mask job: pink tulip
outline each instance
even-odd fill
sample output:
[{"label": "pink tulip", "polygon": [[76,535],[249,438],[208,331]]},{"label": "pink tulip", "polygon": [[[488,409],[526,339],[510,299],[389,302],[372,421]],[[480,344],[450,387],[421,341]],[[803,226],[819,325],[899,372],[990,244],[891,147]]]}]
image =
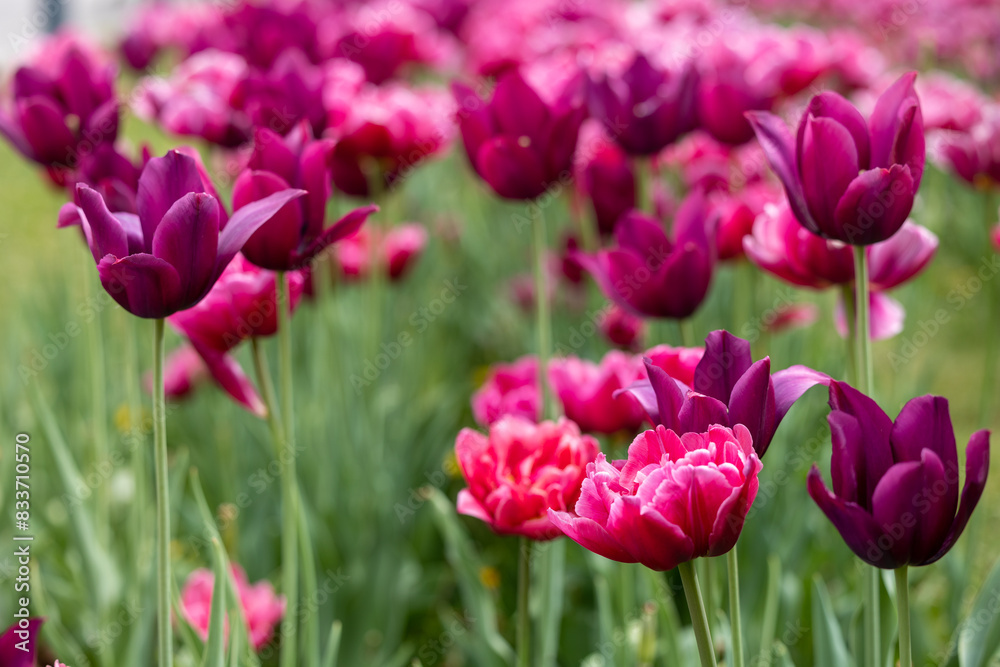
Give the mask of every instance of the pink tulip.
[{"label": "pink tulip", "polygon": [[554,525],[579,544],[603,557],[622,562],[639,562],[652,569],[665,571],[698,557],[722,555],[734,547],[758,489],[758,474],[762,466],[755,452],[749,431],[739,423],[732,429],[713,425],[707,432],[678,434],[661,426],[638,435],[629,448],[628,459],[609,463],[603,454],[587,466],[586,476],[573,512],[550,509],[548,515]]},{"label": "pink tulip", "polygon": [[547,515],[551,510],[564,511],[577,503],[586,469],[599,454],[599,446],[594,438],[582,434],[576,424],[564,418],[556,422],[547,421],[537,424],[520,418],[507,416],[492,426],[488,436],[471,429],[463,429],[457,437],[455,451],[458,463],[468,484],[458,495],[457,506],[459,512],[483,520],[497,533],[523,536],[537,540],[545,540],[560,536]]},{"label": "pink tulip", "polygon": [[550,362],[548,370],[553,391],[562,403],[566,417],[577,423],[583,431],[610,434],[623,430],[634,431],[640,427],[644,416],[641,407],[628,394],[615,397],[614,393],[647,376],[641,358],[615,350],[607,353],[599,364],[573,357],[555,358]]},{"label": "pink tulip", "polygon": [[[233,565],[233,574],[236,581],[238,594],[252,645],[258,651],[271,641],[275,628],[285,612],[286,602],[283,596],[277,596],[270,582],[266,580],[250,585],[245,572],[238,565]],[[213,572],[207,569],[196,569],[188,578],[181,593],[181,606],[184,617],[203,639],[207,638],[215,580]],[[226,623],[226,633],[228,638],[228,617]]]},{"label": "pink tulip", "polygon": [[[166,358],[164,368],[164,390],[167,400],[178,400],[187,397],[208,375],[208,369],[198,352],[190,345],[183,345],[170,353]],[[147,392],[152,392],[152,373],[145,375],[144,381]]]},{"label": "pink tulip", "polygon": [[654,366],[662,369],[672,378],[690,387],[694,387],[694,378],[695,372],[705,353],[705,347],[674,347],[660,344],[644,352],[639,358],[648,358]]},{"label": "pink tulip", "polygon": [[364,278],[369,275],[373,256],[373,243],[378,247],[374,252],[378,263],[379,270],[385,272],[390,280],[399,280],[404,276],[420,256],[426,245],[428,236],[424,227],[418,223],[402,223],[384,232],[379,229],[362,228],[357,233],[341,242],[332,249],[332,255],[345,278]]},{"label": "pink tulip", "polygon": [[771,318],[764,318],[764,330],[771,334],[775,334],[787,331],[811,326],[818,318],[818,309],[815,304],[807,303],[796,303],[792,304],[784,304],[778,307]]},{"label": "pink tulip", "polygon": [[528,356],[510,364],[498,364],[491,368],[490,373],[482,386],[472,395],[472,410],[477,423],[485,427],[491,425],[505,415],[512,415],[535,422],[539,420],[541,403],[540,394],[537,382],[538,374],[538,366],[536,357]]}]

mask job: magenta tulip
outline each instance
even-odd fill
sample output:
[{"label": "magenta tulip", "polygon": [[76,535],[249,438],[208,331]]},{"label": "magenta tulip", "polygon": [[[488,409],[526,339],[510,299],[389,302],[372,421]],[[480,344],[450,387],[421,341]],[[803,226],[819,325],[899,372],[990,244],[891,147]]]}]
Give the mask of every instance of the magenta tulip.
[{"label": "magenta tulip", "polygon": [[636,314],[648,317],[686,318],[695,312],[706,296],[712,276],[715,257],[714,236],[718,214],[712,211],[704,194],[696,190],[685,199],[678,211],[672,227],[672,240],[659,222],[638,211],[631,211],[620,218],[615,227],[617,246],[591,256],[580,254],[579,261],[593,276],[609,299]]},{"label": "magenta tulip", "polygon": [[515,417],[505,417],[492,426],[488,436],[470,429],[462,429],[456,440],[455,455],[469,487],[459,492],[457,503],[459,512],[483,520],[498,534],[520,535],[534,540],[548,540],[561,535],[549,519],[548,510],[565,510],[577,503],[586,469],[598,455],[599,445],[593,437],[581,434],[576,424],[563,418],[556,422],[547,421],[537,424]]},{"label": "magenta tulip", "polygon": [[645,334],[645,326],[643,320],[615,304],[610,304],[599,323],[602,334],[611,344],[626,350],[635,350],[641,347]]},{"label": "magenta tulip", "polygon": [[36,645],[39,631],[44,619],[36,618],[30,618],[16,621],[0,636],[0,664],[4,667],[35,667]]},{"label": "magenta tulip", "polygon": [[528,356],[509,364],[498,364],[492,367],[484,383],[472,396],[472,410],[477,423],[485,427],[491,425],[505,415],[512,415],[535,422],[540,419],[541,399],[538,384],[538,363],[536,357]]},{"label": "magenta tulip", "polygon": [[960,499],[957,447],[946,398],[928,395],[909,400],[893,422],[874,401],[843,382],[830,383],[830,424],[833,447],[832,472],[833,492],[827,488],[815,464],[808,475],[808,491],[854,553],[866,563],[889,570],[908,565],[927,565],[943,557],[958,540],[983,492],[989,468],[989,431],[983,430],[973,433],[966,448],[964,486]]},{"label": "magenta tulip", "polygon": [[740,424],[731,429],[713,425],[707,432],[678,434],[661,426],[638,435],[628,449],[628,460],[608,462],[602,453],[588,465],[579,498],[572,512],[550,509],[548,514],[553,524],[569,537],[587,549],[612,560],[631,563],[638,562],[654,570],[665,571],[698,557],[722,555],[732,549],[740,534],[746,516],[757,494],[761,465],[748,430]]},{"label": "magenta tulip", "polygon": [[611,234],[618,219],[626,212],[636,207],[636,179],[627,154],[607,136],[592,118],[582,125],[577,159],[577,181],[581,191],[589,196],[599,231],[603,234]]},{"label": "magenta tulip", "polygon": [[100,193],[84,185],[77,186],[76,203],[86,239],[96,262],[103,286],[120,305],[134,315],[146,318],[162,318],[195,305],[206,295],[226,267],[250,236],[283,206],[303,194],[300,190],[283,189],[237,212],[229,219],[202,167],[195,159],[173,149],[165,157],[150,159],[139,178],[136,206],[139,214],[111,213]]},{"label": "magenta tulip", "polygon": [[290,187],[302,187],[306,194],[301,200],[288,203],[256,230],[243,247],[243,253],[249,261],[263,268],[280,271],[302,268],[329,245],[356,232],[371,213],[379,210],[375,205],[353,210],[324,231],[326,204],[330,194],[330,173],[327,165],[334,145],[330,140],[313,140],[309,125],[302,121],[285,138],[266,128],[256,128],[254,132],[254,149],[247,168],[235,181],[233,195],[234,209],[238,212],[245,207]]},{"label": "magenta tulip", "polygon": [[793,212],[801,224],[815,234],[854,245],[868,245],[889,239],[902,226],[910,212],[923,173],[925,158],[924,130],[919,100],[914,91],[915,72],[901,77],[880,96],[868,122],[846,99],[833,92],[825,92],[813,97],[799,124],[795,141],[781,119],[768,113],[755,112],[748,115],[771,165],[784,186]]},{"label": "magenta tulip", "polygon": [[567,418],[577,423],[583,431],[610,434],[623,430],[635,431],[641,424],[644,416],[641,408],[629,395],[616,395],[617,391],[645,377],[646,373],[641,358],[614,350],[607,353],[598,364],[573,357],[556,358],[550,361],[548,371],[552,388],[562,405]]}]

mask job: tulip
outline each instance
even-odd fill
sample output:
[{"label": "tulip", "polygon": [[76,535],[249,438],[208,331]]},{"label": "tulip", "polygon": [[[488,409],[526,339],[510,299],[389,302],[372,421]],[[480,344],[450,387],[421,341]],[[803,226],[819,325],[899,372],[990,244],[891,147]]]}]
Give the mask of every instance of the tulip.
[{"label": "tulip", "polygon": [[473,395],[471,400],[473,414],[477,423],[484,427],[490,426],[506,415],[513,415],[536,423],[541,417],[541,399],[538,384],[538,367],[536,358],[529,356],[510,364],[498,364],[491,368],[488,377],[480,388]]},{"label": "tulip", "polygon": [[590,79],[588,93],[589,107],[593,116],[602,123],[615,140],[630,156],[652,156],[697,126],[695,95],[698,83],[697,73],[689,60],[679,72],[673,72],[656,64],[645,54],[637,51],[623,72],[616,76],[606,71],[600,79]]},{"label": "tulip", "polygon": [[585,122],[581,128],[580,147],[577,152],[577,182],[583,191],[590,199],[599,231],[603,234],[611,234],[619,217],[636,206],[636,179],[626,153],[603,132],[598,124],[591,119]]},{"label": "tulip", "polygon": [[707,348],[701,347],[674,347],[662,344],[646,350],[640,357],[647,359],[655,366],[661,369],[674,379],[688,386],[693,386],[695,373],[705,354]]},{"label": "tulip", "polygon": [[775,203],[783,199],[780,191],[776,191],[767,184],[760,183],[750,186],[737,193],[721,192],[712,193],[710,201],[719,214],[719,223],[717,237],[717,253],[720,261],[734,260],[744,258],[743,239],[752,233],[755,220],[763,211],[765,206],[770,203]]},{"label": "tulip", "polygon": [[578,426],[564,417],[557,422],[547,421],[537,424],[517,417],[507,416],[491,426],[488,436],[471,429],[463,429],[456,438],[455,455],[469,487],[459,492],[457,503],[458,512],[485,521],[498,534],[518,535],[535,540],[549,540],[561,535],[549,519],[548,510],[564,511],[577,503],[586,468],[599,456],[598,442],[590,436],[581,434]]},{"label": "tulip", "polygon": [[252,71],[244,78],[238,81],[232,92],[229,102],[234,109],[243,110],[255,127],[265,127],[284,136],[302,120],[306,120],[315,134],[323,133],[326,122],[326,112],[323,106],[325,75],[321,68],[312,64],[297,47],[282,52],[268,71]]},{"label": "tulip", "polygon": [[855,107],[835,92],[825,92],[813,97],[800,122],[795,142],[782,121],[772,114],[757,112],[747,114],[770,163],[785,188],[793,213],[802,225],[815,234],[854,245],[868,245],[888,239],[900,229],[909,214],[924,169],[925,147],[920,103],[913,89],[916,73],[909,73],[901,77],[880,96],[867,123]]},{"label": "tulip", "polygon": [[[249,639],[255,650],[259,651],[270,642],[275,628],[285,612],[287,604],[283,596],[277,596],[271,583],[265,580],[251,585],[246,574],[241,567],[233,564],[232,571],[236,583],[238,595],[249,634]],[[215,580],[213,571],[206,569],[197,569],[190,574],[181,592],[180,601],[181,609],[185,619],[204,641],[208,635]],[[228,638],[228,617],[226,623],[226,633]]]},{"label": "tulip", "polygon": [[119,105],[114,88],[116,69],[91,47],[76,37],[66,35],[49,38],[33,63],[19,68],[13,76],[12,107],[0,113],[0,131],[24,157],[50,168],[57,182],[61,177],[56,172],[76,168],[82,158],[99,146],[114,143],[117,137],[119,121]]},{"label": "tulip", "polygon": [[710,208],[703,193],[695,190],[684,200],[677,213],[673,226],[673,241],[669,238],[659,222],[638,211],[627,213],[616,224],[615,233],[617,247],[599,252],[595,255],[579,255],[579,261],[594,277],[608,298],[624,308],[640,316],[682,319],[691,315],[700,305],[706,296],[712,276],[715,252],[712,240],[718,217]]},{"label": "tulip", "polygon": [[889,570],[908,565],[927,565],[943,557],[960,537],[984,489],[989,466],[989,430],[975,431],[966,448],[965,480],[959,503],[959,469],[957,448],[947,400],[937,396],[920,396],[906,403],[894,423],[872,399],[843,382],[830,382],[830,424],[833,447],[832,463],[833,491],[828,490],[815,464],[808,475],[809,494],[838,530],[850,549],[867,564]]},{"label": "tulip", "polygon": [[566,417],[577,423],[583,431],[612,434],[622,430],[636,431],[642,423],[643,413],[639,405],[627,395],[616,395],[617,391],[646,376],[641,358],[614,350],[607,353],[599,364],[573,357],[555,358],[549,364],[549,378],[555,394],[562,404]]},{"label": "tulip", "polygon": [[678,433],[661,426],[638,435],[629,447],[627,460],[608,462],[603,454],[587,466],[579,497],[571,513],[554,507],[547,512],[552,524],[586,549],[612,560],[629,563],[638,562],[654,570],[670,570],[697,557],[720,556],[734,547],[758,489],[758,474],[762,466],[747,428],[738,424],[732,429],[716,425],[703,432]]},{"label": "tulip", "polygon": [[545,80],[541,77],[546,73],[540,67],[534,69],[514,69],[500,75],[492,98],[488,103],[469,87],[459,83],[453,84],[453,91],[459,107],[459,124],[469,161],[479,176],[500,196],[509,199],[532,199],[542,194],[553,184],[569,176],[580,127],[586,112],[582,98],[581,74],[577,73]]},{"label": "tulip", "polygon": [[318,39],[318,23],[304,3],[267,3],[241,2],[223,13],[221,24],[207,36],[212,40],[209,46],[232,51],[240,55],[250,65],[260,69],[269,69],[282,54],[294,49],[302,51],[310,61],[317,62],[320,58]]},{"label": "tulip", "polygon": [[150,159],[139,178],[136,206],[138,214],[111,213],[101,194],[85,185],[77,185],[76,204],[86,238],[98,268],[102,285],[121,306],[138,317],[159,319],[193,306],[203,298],[248,238],[284,205],[302,195],[302,191],[283,189],[235,213],[226,222],[226,212],[199,162],[175,149],[163,157]]},{"label": "tulip", "polygon": [[610,343],[623,349],[632,350],[641,346],[641,342],[645,334],[645,327],[642,319],[633,315],[615,304],[610,304],[599,324],[602,333]]},{"label": "tulip", "polygon": [[[391,228],[386,232],[362,229],[333,248],[332,254],[343,275],[348,278],[364,278],[370,273],[372,259],[374,254],[378,262],[378,269],[386,273],[390,280],[399,280],[405,275],[422,253],[427,242],[427,233],[423,226],[417,223],[404,223]],[[372,244],[377,245],[377,249],[373,254]]]},{"label": "tulip", "polygon": [[285,271],[303,267],[329,245],[356,232],[377,207],[370,206],[353,210],[324,231],[326,204],[330,194],[328,161],[332,147],[330,140],[313,140],[308,124],[302,122],[285,138],[266,128],[256,128],[254,132],[254,149],[246,170],[235,180],[233,195],[234,210],[238,211],[291,186],[303,187],[305,196],[299,201],[290,202],[257,229],[243,247],[243,253],[249,261],[263,268],[279,271]]},{"label": "tulip", "polygon": [[[781,304],[775,311],[773,318],[764,322],[764,331],[770,334],[776,334],[791,330],[808,327],[815,323],[818,318],[818,309],[815,304],[807,303]],[[873,327],[877,320],[873,317]]]},{"label": "tulip", "polygon": [[[26,627],[21,627],[19,622],[13,623],[0,637],[0,664],[4,667],[35,667],[36,642],[43,619],[37,618],[25,619]],[[22,646],[28,650],[23,650]]]},{"label": "tulip", "polygon": [[[164,364],[164,390],[165,398],[172,400],[180,400],[186,398],[202,381],[208,377],[208,370],[202,358],[191,345],[183,345],[166,356]],[[143,377],[145,390],[151,394],[153,390],[153,380],[152,373],[148,373]]]},{"label": "tulip", "polygon": [[934,152],[935,160],[948,168],[971,185],[1000,184],[1000,105],[994,104],[986,107],[982,119],[966,131],[943,131],[937,134]]},{"label": "tulip", "polygon": [[747,71],[751,65],[745,58],[728,48],[720,45],[712,53],[712,57],[704,62],[697,92],[697,111],[700,127],[718,141],[725,144],[739,145],[753,139],[754,131],[743,114],[756,110],[771,109],[778,91],[752,80]]},{"label": "tulip", "polygon": [[[245,339],[275,335],[278,325],[278,310],[275,274],[252,264],[241,255],[237,255],[230,263],[205,298],[193,307],[171,315],[167,320],[175,329],[186,336],[217,384],[242,406],[259,416],[266,416],[266,407],[236,359],[228,353]],[[294,311],[303,291],[304,279],[300,272],[285,273],[290,296],[290,311]],[[166,368],[179,372],[184,369],[173,366],[168,361]]]},{"label": "tulip", "polygon": [[758,456],[763,458],[777,428],[792,405],[812,386],[830,381],[826,375],[800,365],[794,366],[771,375],[769,357],[753,362],[749,343],[723,330],[708,334],[704,353],[696,368],[689,386],[646,359],[648,379],[621,390],[634,396],[645,411],[649,422],[683,433],[703,431],[713,424],[735,427],[739,423],[748,429]]}]

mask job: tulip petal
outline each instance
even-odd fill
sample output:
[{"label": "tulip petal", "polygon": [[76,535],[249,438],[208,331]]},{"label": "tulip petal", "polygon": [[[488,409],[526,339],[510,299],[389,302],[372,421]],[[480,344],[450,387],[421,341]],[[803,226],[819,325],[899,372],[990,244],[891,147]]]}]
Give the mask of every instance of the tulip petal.
[{"label": "tulip petal", "polygon": [[324,249],[334,243],[350,236],[358,231],[370,215],[379,210],[377,205],[369,205],[350,212],[328,228],[301,252],[295,254],[295,265],[302,266],[309,262]]},{"label": "tulip petal", "polygon": [[938,237],[927,228],[907,220],[897,232],[885,241],[871,245],[867,250],[870,268],[870,281],[873,287],[879,290],[887,290],[906,282],[922,271],[932,259],[938,246]]},{"label": "tulip petal", "polygon": [[118,136],[121,106],[117,98],[112,98],[95,109],[81,129],[88,141],[95,145],[112,145]]},{"label": "tulip petal", "polygon": [[210,289],[216,264],[219,235],[219,203],[206,193],[189,193],[176,201],[164,215],[154,234],[152,245],[153,256],[169,262],[176,270],[182,281],[184,302],[195,302]]},{"label": "tulip petal", "polygon": [[751,365],[734,386],[729,403],[729,425],[741,424],[747,428],[751,437],[758,457],[763,458],[777,426],[776,411],[776,396],[770,373],[770,358],[764,358]]},{"label": "tulip petal", "polygon": [[831,379],[828,375],[802,365],[796,365],[776,372],[772,375],[772,379],[775,397],[775,429],[779,425],[791,406],[809,389],[819,384],[828,385]]},{"label": "tulip petal", "polygon": [[705,352],[695,371],[693,390],[712,397],[728,405],[735,385],[752,364],[752,356],[749,342],[737,337],[725,330],[717,330],[710,333],[705,339]]},{"label": "tulip petal", "polygon": [[920,461],[909,461],[892,465],[878,482],[872,497],[872,515],[885,535],[885,539],[879,544],[880,548],[889,552],[894,562],[905,563],[910,562],[910,556],[922,518],[916,508],[914,501],[920,498],[924,489],[924,470]]},{"label": "tulip petal", "polygon": [[940,396],[925,395],[911,399],[903,406],[891,430],[891,442],[895,461],[900,462],[921,460],[922,450],[928,449],[936,453],[947,471],[954,479],[954,490],[957,497],[959,471],[956,442],[947,399]]},{"label": "tulip petal", "polygon": [[302,190],[287,189],[270,195],[264,198],[247,204],[234,213],[219,236],[218,249],[218,256],[215,275],[218,276],[254,233],[277,213],[284,205],[306,193]]},{"label": "tulip petal", "polygon": [[[0,663],[6,667],[35,667],[36,645],[43,619],[37,618],[29,618],[26,622],[27,627],[23,630],[15,624],[6,630],[0,637]],[[17,633],[27,631],[26,639]],[[22,650],[18,645],[25,641],[24,647],[28,650]]]},{"label": "tulip petal", "polygon": [[288,183],[292,183],[298,181],[300,165],[298,156],[291,150],[284,139],[277,133],[266,127],[255,127],[253,133],[253,152],[247,165],[248,169],[267,171],[276,174]]},{"label": "tulip petal", "polygon": [[477,163],[484,180],[502,197],[510,199],[531,199],[543,193],[547,186],[539,155],[531,147],[522,145],[516,137],[505,135],[491,138],[482,145],[477,155]]},{"label": "tulip petal", "polygon": [[[490,105],[500,131],[515,138],[526,137],[533,143],[540,140],[542,131],[548,126],[549,110],[545,103],[518,70],[510,70],[500,76]],[[535,146],[536,150],[541,150],[542,146]]]},{"label": "tulip petal", "polygon": [[458,492],[456,507],[458,513],[476,518],[490,525],[493,525],[493,518],[482,504],[470,493],[468,489],[463,489]]},{"label": "tulip petal", "polygon": [[[811,99],[807,111],[807,116],[832,119],[845,128],[850,134],[857,152],[859,169],[868,169],[870,161],[870,149],[869,128],[864,118],[855,106],[838,93],[831,91],[823,91]],[[807,127],[806,123],[800,123],[798,131],[798,139],[797,146],[801,150],[804,132]],[[798,157],[801,165],[802,155],[799,153]]]},{"label": "tulip petal", "polygon": [[177,272],[171,264],[150,254],[140,253],[117,259],[111,255],[105,256],[98,264],[99,275],[104,288],[121,306],[134,315],[145,318],[162,318],[192,305],[183,302],[181,280]]},{"label": "tulip petal", "polygon": [[653,570],[662,571],[671,570],[679,564],[690,560],[696,556],[694,541],[678,526],[671,523],[658,511],[652,507],[643,505],[639,497],[633,496],[623,496],[613,504],[608,522],[623,547],[639,562]]},{"label": "tulip petal", "polygon": [[685,395],[678,382],[671,377],[662,369],[654,365],[650,359],[644,357],[644,363],[651,386],[655,393],[657,403],[658,419],[653,420],[654,424],[664,426],[668,429],[674,429],[677,424],[677,417],[685,399]]},{"label": "tulip petal", "polygon": [[[292,266],[292,255],[299,249],[306,224],[303,218],[303,209],[298,202],[289,202],[268,219],[246,242],[241,249],[245,257],[257,266],[272,270],[285,270]],[[240,174],[234,185],[233,198],[234,213],[251,203],[261,200],[268,196],[289,189],[289,183],[276,174],[269,171],[255,171],[247,170]]]},{"label": "tulip petal", "polygon": [[813,217],[817,223],[823,236],[844,240],[836,225],[835,212],[841,199],[859,173],[858,153],[850,133],[843,125],[830,118],[807,118],[800,153],[799,170],[806,202]]},{"label": "tulip petal", "polygon": [[169,150],[165,156],[150,159],[140,175],[136,199],[137,211],[142,224],[145,252],[151,252],[155,232],[162,218],[175,202],[188,193],[205,192],[205,188],[194,159],[176,150]]},{"label": "tulip petal", "polygon": [[631,250],[643,257],[654,258],[663,258],[668,256],[672,248],[671,244],[660,222],[638,210],[632,210],[621,216],[615,224],[614,234],[618,245],[623,248]]},{"label": "tulip petal", "polygon": [[126,234],[128,247],[128,254],[135,254],[143,252],[144,243],[142,235],[142,230],[141,223],[137,215],[132,213],[116,212],[112,214],[123,228]]},{"label": "tulip petal", "polygon": [[961,501],[955,518],[947,537],[937,552],[927,560],[915,564],[922,565],[931,564],[939,559],[949,551],[961,535],[982,495],[989,471],[989,430],[981,430],[974,433],[970,438],[966,451],[965,481],[961,495]]},{"label": "tulip petal", "polygon": [[677,427],[680,433],[700,433],[708,431],[710,426],[718,424],[719,425],[729,426],[732,420],[728,414],[726,406],[720,401],[712,397],[697,393],[691,391],[685,399],[678,413]]},{"label": "tulip petal", "polygon": [[827,417],[831,433],[832,454],[831,459],[831,474],[834,493],[843,500],[857,504],[865,509],[870,509],[870,498],[879,479],[866,476],[864,452],[864,438],[858,420],[845,412],[833,411]]},{"label": "tulip petal", "polygon": [[808,492],[814,501],[833,524],[847,545],[860,559],[873,566],[888,569],[893,569],[903,564],[893,559],[890,552],[880,546],[879,540],[887,538],[871,515],[855,503],[843,500],[831,493],[825,485],[817,466],[813,465],[808,475]]},{"label": "tulip petal", "polygon": [[607,529],[591,519],[584,517],[578,517],[566,512],[559,512],[552,509],[547,509],[548,516],[553,525],[561,531],[568,537],[585,548],[601,556],[618,562],[629,563],[639,562],[636,558],[618,542]]},{"label": "tulip petal", "polygon": [[0,133],[23,155],[29,159],[34,160],[38,160],[34,150],[22,131],[18,123],[9,115],[0,109]]},{"label": "tulip petal", "polygon": [[713,250],[693,242],[687,242],[666,259],[658,271],[658,279],[648,289],[650,298],[659,301],[658,309],[662,316],[677,319],[683,319],[692,315],[704,300],[710,286],[713,270]]},{"label": "tulip petal", "polygon": [[871,167],[889,168],[894,165],[907,165],[910,169],[915,188],[919,186],[925,163],[925,141],[922,114],[919,100],[914,89],[917,72],[909,72],[904,74],[878,98],[869,120],[869,124],[872,140],[872,152]]},{"label": "tulip petal", "polygon": [[59,166],[68,167],[76,141],[73,132],[67,127],[63,113],[49,98],[32,97],[19,101],[17,105],[21,131],[31,147],[34,158],[43,164],[53,164]]},{"label": "tulip petal", "polygon": [[308,243],[322,234],[325,219],[326,205],[331,193],[330,171],[328,166],[329,158],[333,150],[333,142],[326,140],[312,141],[304,148],[301,158],[301,186],[306,192],[304,197],[305,227],[305,239]]},{"label": "tulip petal", "polygon": [[795,154],[795,142],[785,123],[777,116],[768,112],[750,111],[745,114],[756,134],[758,140],[773,170],[785,188],[790,207],[796,218],[802,225],[817,235],[820,229],[817,223],[813,218],[806,203],[803,185],[800,179]]},{"label": "tulip petal", "polygon": [[479,149],[496,131],[489,108],[477,94],[469,87],[459,82],[453,82],[452,87],[452,92],[458,107],[457,118],[465,149],[470,162],[476,172],[482,174],[477,163]]},{"label": "tulip petal", "polygon": [[871,496],[877,483],[893,463],[890,440],[892,422],[889,418],[873,400],[844,382],[831,381],[830,386],[829,402],[834,411],[842,411],[857,419],[864,441],[863,453],[865,457],[864,470],[866,495],[861,505],[866,508],[870,507]]},{"label": "tulip petal", "polygon": [[267,415],[266,407],[256,390],[253,383],[245,373],[237,360],[229,353],[216,350],[209,346],[192,339],[191,344],[203,359],[212,377],[221,388],[240,405],[257,416],[262,418]]},{"label": "tulip petal", "polygon": [[869,245],[888,239],[902,227],[913,206],[915,185],[908,166],[893,165],[890,169],[878,168],[860,173],[850,184],[835,209],[836,235],[830,234],[834,238],[855,245]]},{"label": "tulip petal", "polygon": [[109,254],[119,257],[123,257],[129,254],[129,244],[127,235],[120,222],[109,212],[104,200],[98,192],[85,185],[79,184],[76,190],[76,197],[79,208],[84,214],[80,221],[83,226],[84,233],[96,262],[100,262],[103,257]]}]

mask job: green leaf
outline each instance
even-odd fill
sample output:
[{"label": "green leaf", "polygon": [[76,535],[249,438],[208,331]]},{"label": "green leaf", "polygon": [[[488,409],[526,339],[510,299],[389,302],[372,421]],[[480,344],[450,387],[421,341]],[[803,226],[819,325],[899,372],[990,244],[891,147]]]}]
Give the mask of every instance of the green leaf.
[{"label": "green leaf", "polygon": [[960,667],[983,667],[989,663],[1000,646],[1000,605],[996,604],[1000,596],[1000,560],[998,560],[991,571],[976,598],[967,618],[960,627],[958,642],[958,657]]},{"label": "green leaf", "polygon": [[340,641],[343,627],[341,621],[333,621],[322,661],[322,667],[337,667]]},{"label": "green leaf", "polygon": [[227,576],[226,558],[219,540],[213,538],[212,543],[214,555],[214,572],[215,578],[206,648],[202,665],[206,667],[225,667],[226,584]]},{"label": "green leaf", "polygon": [[814,663],[816,667],[853,667],[854,663],[846,647],[839,622],[834,612],[827,589],[821,578],[817,574],[813,579],[813,591],[811,611],[813,624],[813,645]]}]

